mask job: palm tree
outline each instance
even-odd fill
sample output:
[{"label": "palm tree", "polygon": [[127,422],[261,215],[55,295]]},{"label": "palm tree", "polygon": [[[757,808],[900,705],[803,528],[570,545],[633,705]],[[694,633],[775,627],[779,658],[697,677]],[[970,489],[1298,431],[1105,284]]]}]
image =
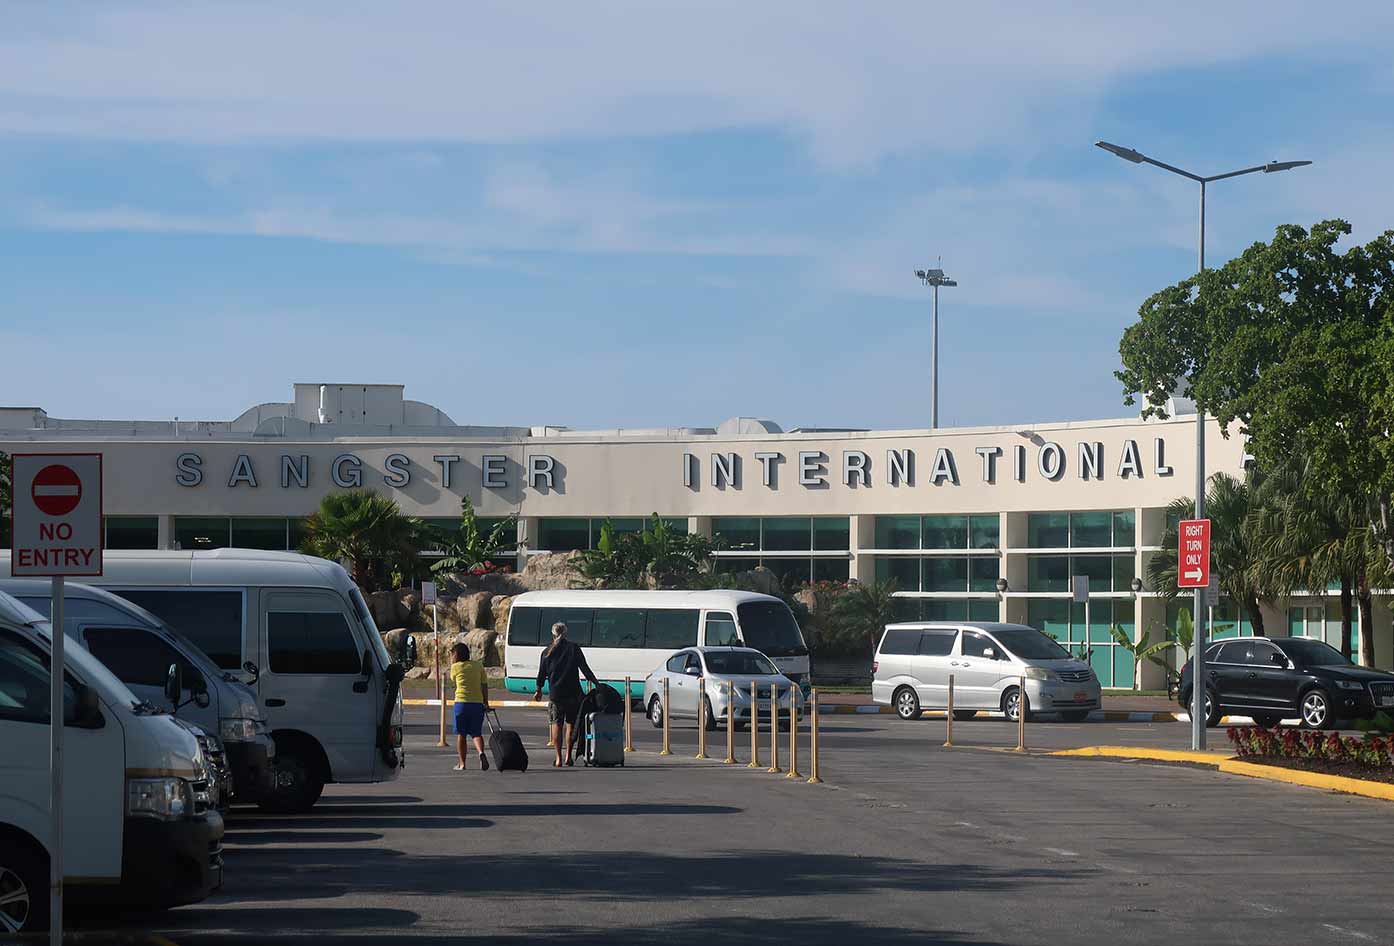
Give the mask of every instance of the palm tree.
[{"label": "palm tree", "polygon": [[511,516],[499,522],[486,534],[482,533],[471,500],[466,496],[461,498],[461,519],[456,531],[432,530],[432,537],[443,554],[430,568],[433,573],[468,571],[483,567],[506,547],[516,548],[517,517]]},{"label": "palm tree", "polygon": [[324,558],[348,563],[352,579],[365,593],[374,591],[391,566],[411,563],[419,550],[424,528],[420,520],[403,515],[395,501],[368,490],[353,490],[324,496],[317,511],[306,520],[302,552]]},{"label": "palm tree", "polygon": [[898,618],[898,600],[895,596],[898,589],[898,583],[894,578],[889,580],[850,585],[833,607],[833,616],[846,627],[866,638],[869,654],[874,653],[878,641],[887,624],[895,623]]},{"label": "palm tree", "polygon": [[7,454],[0,452],[0,544],[9,545],[9,518],[11,514],[12,462]]},{"label": "palm tree", "polygon": [[675,530],[654,512],[641,532],[617,534],[608,518],[603,524],[595,548],[578,553],[571,567],[582,576],[612,588],[686,588],[698,585],[710,576],[713,544],[709,537]]},{"label": "palm tree", "polygon": [[[1260,602],[1273,597],[1271,583],[1262,567],[1264,560],[1259,551],[1261,537],[1255,517],[1265,494],[1251,476],[1242,481],[1222,473],[1212,476],[1206,495],[1206,513],[1211,521],[1211,568],[1223,592],[1242,607],[1256,635],[1265,636],[1265,627]],[[1148,583],[1169,601],[1178,594],[1177,550],[1179,546],[1178,521],[1194,517],[1194,499],[1180,497],[1168,506],[1167,528],[1161,542],[1162,550],[1147,562]]]}]

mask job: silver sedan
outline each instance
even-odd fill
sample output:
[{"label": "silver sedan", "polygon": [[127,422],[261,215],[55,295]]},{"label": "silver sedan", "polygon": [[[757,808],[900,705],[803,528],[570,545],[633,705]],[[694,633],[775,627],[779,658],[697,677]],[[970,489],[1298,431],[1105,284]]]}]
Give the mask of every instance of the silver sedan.
[{"label": "silver sedan", "polygon": [[[675,652],[666,662],[646,677],[644,687],[644,705],[646,714],[655,727],[663,726],[663,681],[668,680],[669,715],[674,718],[698,718],[699,698],[707,703],[707,729],[714,729],[725,722],[729,703],[737,726],[747,725],[751,718],[751,686],[755,685],[761,718],[767,719],[772,692],[777,690],[781,715],[786,716],[798,685],[781,673],[765,655],[757,650],[739,647],[692,647]],[[734,684],[734,699],[729,695]]]}]

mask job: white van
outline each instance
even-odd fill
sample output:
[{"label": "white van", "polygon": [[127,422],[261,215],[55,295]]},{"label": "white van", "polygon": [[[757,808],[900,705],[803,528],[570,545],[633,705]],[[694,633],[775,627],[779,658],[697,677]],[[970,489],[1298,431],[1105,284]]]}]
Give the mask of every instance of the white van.
[{"label": "white van", "polygon": [[888,624],[878,647],[873,665],[872,697],[876,703],[892,706],[902,719],[917,719],[924,708],[946,709],[949,679],[953,675],[955,718],[971,718],[979,711],[1000,711],[1015,722],[1022,710],[1020,678],[1025,677],[1027,717],[1036,712],[1058,713],[1069,721],[1081,721],[1100,706],[1101,685],[1087,662],[1076,659],[1050,637],[1029,626],[985,622],[945,623],[915,623]]},{"label": "white van", "polygon": [[558,590],[523,593],[512,600],[506,640],[506,688],[513,692],[532,694],[535,688],[541,652],[550,641],[550,627],[559,620],[568,626],[568,638],[583,647],[587,662],[599,680],[623,692],[625,676],[631,678],[629,697],[642,699],[645,678],[677,650],[697,646],[745,646],[765,653],[784,675],[807,692],[809,685],[809,653],[794,615],[781,599],[757,593],[726,590],[696,591]]},{"label": "white van", "polygon": [[[88,652],[65,647],[64,816],[63,851],[65,899],[163,907],[200,901],[221,885],[223,820],[211,806],[205,764],[196,738],[172,717],[141,701]],[[0,769],[0,933],[45,929],[49,917],[50,787],[49,758],[52,631],[42,616],[0,592],[0,741],[4,757]]]},{"label": "white van", "polygon": [[[401,681],[405,669],[391,659],[361,594],[341,565],[296,553],[222,549],[206,551],[109,551],[104,554],[104,575],[84,582],[103,587],[149,611],[192,640],[222,670],[241,675],[257,696],[275,746],[273,786],[258,804],[273,811],[305,811],[314,805],[327,782],[380,782],[397,778],[403,763]],[[0,556],[0,577],[8,573],[9,555]]]},{"label": "white van", "polygon": [[[189,639],[146,610],[106,590],[72,582],[65,584],[64,624],[66,634],[101,661],[140,698],[200,727],[216,739],[230,771],[233,795],[241,802],[255,801],[269,790],[274,746],[253,690],[219,667]],[[2,579],[0,588],[51,621],[51,582],[46,579]],[[168,670],[176,666],[177,702],[170,699]]]}]

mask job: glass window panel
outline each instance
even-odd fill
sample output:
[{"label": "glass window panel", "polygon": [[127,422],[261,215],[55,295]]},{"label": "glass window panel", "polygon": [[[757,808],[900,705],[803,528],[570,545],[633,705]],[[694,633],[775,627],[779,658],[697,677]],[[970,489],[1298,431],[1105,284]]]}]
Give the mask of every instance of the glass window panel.
[{"label": "glass window panel", "polygon": [[1294,637],[1304,636],[1305,628],[1304,629],[1303,609],[1299,608],[1290,608],[1288,611],[1288,635]]},{"label": "glass window panel", "polygon": [[552,626],[559,621],[567,626],[567,638],[575,644],[586,646],[591,643],[593,614],[592,609],[564,608],[541,608],[539,634],[539,640],[550,643]]},{"label": "glass window panel", "polygon": [[[508,644],[535,646],[540,643],[540,609],[531,607],[517,607],[509,609]],[[548,632],[550,638],[550,628]]]},{"label": "glass window panel", "polygon": [[1069,515],[1065,513],[1029,513],[1028,518],[1028,546],[1035,548],[1064,548],[1069,546]]},{"label": "glass window panel", "polygon": [[158,517],[105,517],[106,539],[105,548],[113,550],[126,549],[158,549]]},{"label": "glass window panel", "polygon": [[[477,527],[481,536],[486,538],[492,534],[493,530],[501,524],[509,521],[508,517],[481,517],[476,520]],[[512,529],[505,528],[501,534],[501,542],[500,549],[507,551],[512,551],[516,549],[516,527]]]},{"label": "glass window panel", "polygon": [[549,551],[570,551],[588,549],[590,544],[589,531],[589,519],[583,518],[548,517],[540,519],[538,526],[538,550]]},{"label": "glass window panel", "polygon": [[929,515],[923,517],[922,536],[922,547],[926,549],[966,549],[968,545],[968,517],[949,515]]},{"label": "glass window panel", "polygon": [[287,547],[287,521],[283,518],[233,518],[231,524],[232,547],[263,550],[284,551]]},{"label": "glass window panel", "polygon": [[968,580],[968,560],[964,558],[924,558],[923,563],[923,590],[929,592],[963,592],[967,590]]},{"label": "glass window panel", "polygon": [[995,557],[974,557],[969,560],[969,590],[976,592],[995,592],[997,579],[1000,575],[1000,560]]},{"label": "glass window panel", "polygon": [[[1074,556],[1071,560],[1071,574],[1075,576],[1087,576],[1090,581],[1090,594],[1105,593],[1112,589],[1112,578],[1113,566],[1112,557],[1106,556]],[[1070,590],[1068,586],[1063,590]]]},{"label": "glass window panel", "polygon": [[292,518],[288,520],[289,538],[289,548],[292,550],[299,550],[304,543],[306,535],[304,518]]},{"label": "glass window panel", "polygon": [[429,528],[436,530],[452,533],[458,531],[460,524],[460,517],[427,517],[422,519],[423,524]]},{"label": "glass window panel", "polygon": [[[644,531],[645,520],[641,518],[610,518],[610,522],[615,535],[631,533],[639,533]],[[603,519],[597,519],[593,521],[594,534],[598,536]]]},{"label": "glass window panel", "polygon": [[893,618],[897,621],[916,621],[922,618],[919,599],[898,597],[893,600]]},{"label": "glass window panel", "polygon": [[737,630],[734,616],[728,612],[708,612],[705,617],[704,626],[704,642],[706,646],[740,646],[742,642]]},{"label": "glass window panel", "polygon": [[1095,646],[1090,656],[1089,661],[1100,681],[1101,685],[1109,687],[1113,686],[1113,656],[1112,651],[1118,648],[1110,646]]},{"label": "glass window panel", "polygon": [[1070,514],[1071,548],[1110,547],[1112,540],[1112,515],[1108,512],[1082,512]]},{"label": "glass window panel", "polygon": [[760,562],[759,558],[729,557],[720,557],[715,560],[714,568],[717,573],[728,574],[753,570],[759,566]]},{"label": "glass window panel", "polygon": [[643,609],[621,609],[599,608],[594,613],[591,646],[596,647],[621,648],[640,648],[644,646],[646,613]]},{"label": "glass window panel", "polygon": [[1000,610],[998,601],[994,599],[973,599],[969,601],[968,619],[972,621],[995,622],[1000,621]]},{"label": "glass window panel", "polygon": [[879,549],[918,549],[920,540],[920,521],[918,516],[877,516],[875,520],[875,547]]},{"label": "glass window panel", "polygon": [[755,517],[717,517],[712,520],[713,537],[717,542],[719,548],[724,551],[757,551],[760,546],[760,520]]},{"label": "glass window panel", "polygon": [[1028,556],[1027,592],[1063,592],[1069,590],[1070,558],[1063,556]]},{"label": "glass window panel", "polygon": [[1062,642],[1068,641],[1069,609],[1069,602],[1063,600],[1043,599],[1029,599],[1027,611],[1027,624]]},{"label": "glass window panel", "polygon": [[1238,637],[1239,633],[1236,617],[1236,609],[1231,601],[1224,599],[1215,605],[1211,612],[1211,625],[1209,639],[1216,640]]},{"label": "glass window panel", "polygon": [[1113,514],[1113,546],[1118,547],[1134,546],[1135,542],[1136,530],[1135,515],[1134,511],[1118,511]]},{"label": "glass window panel", "polygon": [[875,562],[875,575],[878,583],[894,579],[897,583],[899,591],[920,591],[920,559],[911,557],[876,557]]},{"label": "glass window panel", "polygon": [[1095,643],[1110,643],[1113,639],[1109,629],[1113,621],[1113,602],[1107,599],[1100,601],[1091,601],[1089,609],[1088,641]]},{"label": "glass window panel", "polygon": [[[662,520],[667,528],[671,531],[681,534],[687,534],[689,530],[689,522],[687,518],[665,518]],[[645,526],[646,531],[650,526],[646,519]]]},{"label": "glass window panel", "polygon": [[969,517],[970,531],[970,547],[977,549],[1000,548],[1000,518],[996,515],[978,515]]},{"label": "glass window panel", "polygon": [[149,631],[136,628],[110,628],[88,627],[83,630],[83,636],[88,650],[119,679],[128,685],[164,687],[169,666],[174,663],[179,666],[185,690],[191,689],[194,681],[203,678],[189,661],[164,640]]},{"label": "glass window panel", "polygon": [[946,600],[922,599],[922,610],[923,620],[932,621],[967,621],[967,600]]},{"label": "glass window panel", "polygon": [[846,559],[834,558],[819,558],[813,560],[813,572],[815,581],[847,582],[850,576],[850,561]]},{"label": "glass window panel", "polygon": [[808,517],[770,517],[762,519],[763,537],[763,551],[810,551],[812,547],[812,520]]},{"label": "glass window panel", "polygon": [[1130,555],[1113,557],[1113,590],[1121,592],[1131,590],[1132,582],[1136,574],[1134,557]]},{"label": "glass window panel", "polygon": [[917,654],[921,635],[919,631],[900,629],[893,629],[885,632],[882,639],[879,650],[880,654],[901,655]]},{"label": "glass window panel", "polygon": [[762,558],[761,564],[780,578],[781,584],[787,587],[796,587],[811,580],[812,568],[811,558]]},{"label": "glass window panel", "polygon": [[186,550],[215,549],[228,547],[230,540],[230,530],[231,520],[226,517],[176,517],[174,521],[175,542],[178,548]]},{"label": "glass window panel", "polygon": [[325,674],[358,675],[361,669],[361,660],[349,625],[342,614],[335,612],[270,612],[267,616],[267,635],[270,671],[276,674]]},{"label": "glass window panel", "polygon": [[818,517],[813,519],[813,549],[820,551],[846,551],[850,549],[850,520],[846,517]]},{"label": "glass window panel", "polygon": [[918,654],[924,656],[949,656],[952,652],[954,643],[959,632],[955,630],[939,629],[929,629],[920,633]]},{"label": "glass window panel", "polygon": [[692,646],[697,643],[700,611],[696,609],[650,609],[648,613],[645,643],[646,648],[664,650]]}]

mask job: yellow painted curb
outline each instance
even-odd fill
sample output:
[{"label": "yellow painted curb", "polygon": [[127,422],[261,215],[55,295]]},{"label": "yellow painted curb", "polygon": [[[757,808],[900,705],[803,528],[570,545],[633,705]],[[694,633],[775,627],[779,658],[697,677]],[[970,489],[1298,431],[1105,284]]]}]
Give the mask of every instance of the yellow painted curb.
[{"label": "yellow painted curb", "polygon": [[1047,754],[1054,756],[1099,757],[1144,759],[1173,762],[1183,762],[1216,765],[1232,757],[1229,753],[1216,751],[1205,751],[1173,750],[1142,747],[1116,746],[1093,746],[1074,749],[1053,751]]},{"label": "yellow painted curb", "polygon": [[1383,800],[1394,801],[1394,784],[1378,782],[1288,768],[1244,762],[1237,759],[1228,759],[1218,764],[1219,771],[1234,774],[1358,795]]}]

